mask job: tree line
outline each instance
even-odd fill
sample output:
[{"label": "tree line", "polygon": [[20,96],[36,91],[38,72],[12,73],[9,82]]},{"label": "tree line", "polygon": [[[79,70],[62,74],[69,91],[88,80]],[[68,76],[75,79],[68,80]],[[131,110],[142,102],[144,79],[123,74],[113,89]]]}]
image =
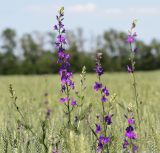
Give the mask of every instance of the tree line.
[{"label": "tree line", "polygon": [[[57,52],[54,44],[56,37],[55,32],[42,33],[38,32],[34,32],[31,34],[23,34],[19,39],[14,29],[7,28],[1,32],[0,39],[0,74],[47,74],[58,73]],[[85,43],[89,40],[85,40],[83,30],[79,28],[77,31],[69,31],[66,36],[68,41],[67,46],[67,50],[70,54],[72,58],[70,62],[72,66],[73,72],[80,72],[82,67],[85,65],[88,72],[93,72],[95,65],[95,52],[102,52],[103,54],[102,64],[106,72],[107,71],[119,71],[126,70],[126,65],[128,64],[129,50],[130,46],[126,43],[127,33],[117,31],[112,29],[104,32],[103,34],[96,37],[92,37],[90,43],[88,42],[90,45],[89,49],[86,51]],[[141,40],[137,40],[137,59],[136,66],[137,70],[153,70],[160,69],[160,42],[154,38],[149,44],[147,44]]]}]

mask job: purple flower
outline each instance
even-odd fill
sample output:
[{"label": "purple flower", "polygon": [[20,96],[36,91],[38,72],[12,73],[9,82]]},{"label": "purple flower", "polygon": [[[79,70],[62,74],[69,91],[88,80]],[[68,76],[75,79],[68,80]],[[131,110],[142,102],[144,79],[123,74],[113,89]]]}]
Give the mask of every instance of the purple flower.
[{"label": "purple flower", "polygon": [[67,72],[67,69],[60,69],[60,72],[59,72],[61,76],[61,81],[62,85],[68,84],[70,87],[72,83],[72,87],[73,85],[73,84],[71,80],[69,79],[72,77],[72,73],[71,72]]},{"label": "purple flower", "polygon": [[137,137],[137,135],[134,131],[134,129],[131,125],[126,128],[125,136],[129,138],[130,139],[136,139]]},{"label": "purple flower", "polygon": [[62,85],[61,88],[61,92],[63,93],[66,89],[65,85]]},{"label": "purple flower", "polygon": [[76,100],[72,99],[71,105],[74,107],[77,103],[76,104]]},{"label": "purple flower", "polygon": [[63,22],[59,22],[59,27],[61,30],[64,26],[65,25],[61,23]]},{"label": "purple flower", "polygon": [[129,144],[129,142],[125,139],[124,138],[123,147],[124,149],[128,148]]},{"label": "purple flower", "polygon": [[74,89],[75,87],[74,82],[70,80],[68,85],[72,88],[70,89]]},{"label": "purple flower", "polygon": [[134,43],[135,41],[135,35],[128,35],[127,40],[125,40],[129,43]]},{"label": "purple flower", "polygon": [[103,146],[103,144],[99,142],[98,145],[97,150],[98,152],[102,150]]},{"label": "purple flower", "polygon": [[129,73],[133,73],[134,72],[133,68],[127,65],[127,70]]},{"label": "purple flower", "polygon": [[109,96],[109,92],[107,88],[105,86],[102,90],[103,93],[107,96]]},{"label": "purple flower", "polygon": [[67,102],[68,100],[69,102],[69,98],[67,97],[65,98],[60,98],[60,102],[63,103]]},{"label": "purple flower", "polygon": [[64,58],[65,56],[65,55],[64,51],[59,51],[58,54],[59,58]]},{"label": "purple flower", "polygon": [[100,136],[99,138],[99,142],[103,144],[108,144],[110,141],[110,137],[108,137]]},{"label": "purple flower", "polygon": [[138,146],[134,145],[133,148],[133,153],[136,153],[138,150]]},{"label": "purple flower", "polygon": [[49,117],[52,111],[51,109],[48,109],[46,115],[48,117]]},{"label": "purple flower", "polygon": [[95,82],[94,87],[95,91],[97,91],[102,88],[102,83]]},{"label": "purple flower", "polygon": [[70,58],[70,54],[66,54],[65,57],[66,60],[69,60]]},{"label": "purple flower", "polygon": [[108,137],[100,136],[98,140],[99,142],[98,141],[97,151],[101,151],[104,145],[108,144],[111,140],[110,141],[110,137]]},{"label": "purple flower", "polygon": [[135,120],[131,118],[128,119],[128,124],[130,125],[135,124]]},{"label": "purple flower", "polygon": [[114,115],[109,115],[105,116],[105,122],[109,125],[111,125],[112,121],[112,116]]},{"label": "purple flower", "polygon": [[56,25],[54,25],[54,30],[58,30],[58,26]]},{"label": "purple flower", "polygon": [[104,72],[103,68],[99,65],[97,65],[95,71],[96,69],[96,72],[100,77]]},{"label": "purple flower", "polygon": [[58,35],[57,39],[59,43],[64,43],[65,44],[66,43],[65,38],[63,35]]},{"label": "purple flower", "polygon": [[96,124],[96,131],[95,131],[97,134],[100,133],[101,130],[101,126],[98,124]]},{"label": "purple flower", "polygon": [[104,96],[102,96],[101,101],[102,102],[106,102],[108,99]]},{"label": "purple flower", "polygon": [[57,49],[60,45],[60,43],[59,42],[55,42],[56,47]]},{"label": "purple flower", "polygon": [[135,130],[134,129],[132,126],[128,126],[126,129],[127,132],[131,132]]},{"label": "purple flower", "polygon": [[136,46],[133,51],[135,52],[133,53],[137,53],[138,52],[138,48]]},{"label": "purple flower", "polygon": [[129,138],[130,139],[137,139],[137,134],[133,131],[127,132],[126,130],[125,136]]}]

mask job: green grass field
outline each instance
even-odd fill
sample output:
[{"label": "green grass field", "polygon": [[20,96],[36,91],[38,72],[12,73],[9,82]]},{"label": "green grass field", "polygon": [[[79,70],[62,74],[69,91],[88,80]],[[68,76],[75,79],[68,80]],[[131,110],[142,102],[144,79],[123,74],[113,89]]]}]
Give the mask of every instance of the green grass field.
[{"label": "green grass field", "polygon": [[[43,136],[41,127],[48,107],[52,110],[47,126],[45,142],[51,153],[53,144],[56,140],[61,126],[65,121],[65,116],[63,112],[64,105],[58,102],[61,95],[59,91],[60,89],[59,76],[55,75],[48,75],[44,76],[1,76],[0,79],[0,128],[1,126],[0,135],[0,153],[24,153],[34,153],[38,152],[41,153],[45,152],[43,142],[39,141],[40,137]],[[136,73],[138,92],[138,98],[141,103],[141,131],[139,140],[139,153],[160,153],[160,71],[154,71],[152,72],[140,72]],[[108,129],[113,131],[117,137],[114,138],[114,143],[110,148],[113,153],[122,153],[122,145],[124,136],[124,132],[127,125],[124,115],[128,106],[130,103],[135,106],[130,74],[124,73],[109,73],[111,74],[106,74],[101,78],[106,85],[112,95],[116,94],[116,98],[113,103],[113,107],[112,113],[114,113],[112,129]],[[89,129],[85,120],[80,123],[81,133],[78,135],[71,131],[68,138],[69,143],[71,144],[70,151],[64,151],[64,153],[70,152],[71,153],[89,153],[95,151],[91,151],[91,145],[94,140],[93,136]],[[94,129],[95,127],[94,123],[96,114],[100,113],[101,107],[99,100],[98,100],[100,96],[93,91],[93,84],[96,80],[96,75],[91,74],[87,74],[86,79],[86,83],[87,87],[85,93],[84,105],[82,109],[86,109],[89,104],[93,104],[90,114],[91,125]],[[9,91],[9,84],[12,84],[18,98],[17,103],[25,118],[25,122],[30,126],[36,135],[33,136],[31,132],[23,127],[17,128],[18,123],[21,123],[21,117],[16,110],[11,99]],[[80,78],[78,74],[73,77],[76,83],[76,90],[79,90]],[[47,91],[48,95],[48,105],[45,104],[46,99],[44,95]]]}]

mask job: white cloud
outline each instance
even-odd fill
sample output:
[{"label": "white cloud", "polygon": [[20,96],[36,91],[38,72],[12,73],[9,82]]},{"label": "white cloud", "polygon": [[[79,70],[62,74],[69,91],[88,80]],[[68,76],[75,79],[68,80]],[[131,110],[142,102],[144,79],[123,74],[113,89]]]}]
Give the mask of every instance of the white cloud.
[{"label": "white cloud", "polygon": [[148,7],[140,8],[142,7],[138,7],[136,8],[110,8],[102,10],[99,10],[99,14],[102,15],[102,14],[106,16],[106,15],[110,16],[119,17],[134,16],[156,16],[158,15],[159,17],[160,13],[160,8],[158,7]]},{"label": "white cloud", "polygon": [[145,7],[143,8],[129,8],[128,11],[129,13],[133,13],[134,15],[134,13],[138,15],[160,15],[160,8],[158,7]]},{"label": "white cloud", "polygon": [[68,7],[67,10],[72,13],[91,13],[95,12],[97,7],[96,6],[94,3],[88,3],[86,4],[78,4],[71,6]]},{"label": "white cloud", "polygon": [[[94,3],[84,3],[82,4],[78,4],[65,6],[65,10],[67,13],[76,14],[84,14],[88,13],[93,15],[93,16],[97,17],[102,16],[100,17],[106,16],[104,17],[108,16],[109,18],[113,17],[124,18],[122,17],[135,16],[160,16],[160,8],[159,6],[151,7],[137,7],[115,8],[101,8]],[[49,4],[41,5],[40,4],[27,6],[25,9],[26,11],[31,13],[34,14],[44,15],[48,16],[50,15],[54,15],[60,7],[61,6],[53,3]]]}]

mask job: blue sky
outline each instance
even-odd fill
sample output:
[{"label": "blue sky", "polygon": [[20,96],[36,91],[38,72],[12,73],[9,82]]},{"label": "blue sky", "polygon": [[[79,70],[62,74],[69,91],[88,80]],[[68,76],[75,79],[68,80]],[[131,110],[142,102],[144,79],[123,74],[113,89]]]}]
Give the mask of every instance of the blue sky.
[{"label": "blue sky", "polygon": [[31,32],[36,30],[44,32],[51,31],[53,26],[56,22],[55,17],[57,11],[60,6],[65,6],[65,25],[67,29],[71,29],[76,30],[79,26],[83,28],[86,36],[89,36],[92,32],[92,35],[97,35],[108,29],[113,28],[127,32],[131,22],[134,18],[138,19],[137,29],[136,30],[140,39],[148,42],[154,37],[160,40],[160,0],[99,0],[0,0],[0,31],[7,27],[14,28],[18,33],[20,35],[26,32]]}]

